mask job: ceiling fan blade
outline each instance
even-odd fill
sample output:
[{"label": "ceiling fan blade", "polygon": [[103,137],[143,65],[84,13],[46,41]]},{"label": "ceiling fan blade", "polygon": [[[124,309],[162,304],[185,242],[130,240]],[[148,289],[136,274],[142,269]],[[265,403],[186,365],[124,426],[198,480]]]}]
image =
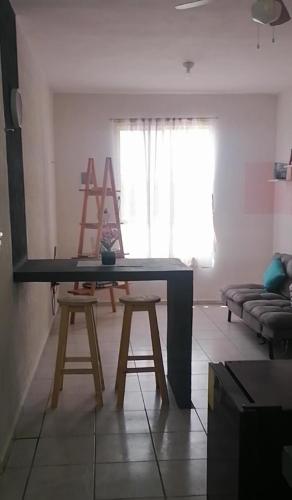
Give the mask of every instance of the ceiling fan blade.
[{"label": "ceiling fan blade", "polygon": [[285,23],[291,20],[291,17],[289,13],[287,8],[284,3],[283,0],[278,0],[282,7],[282,10],[279,18],[271,23],[269,24],[272,26],[277,26]]},{"label": "ceiling fan blade", "polygon": [[195,0],[195,1],[178,5],[175,8],[178,10],[183,10],[190,9],[192,8],[201,6],[206,5],[212,1],[213,0]]}]

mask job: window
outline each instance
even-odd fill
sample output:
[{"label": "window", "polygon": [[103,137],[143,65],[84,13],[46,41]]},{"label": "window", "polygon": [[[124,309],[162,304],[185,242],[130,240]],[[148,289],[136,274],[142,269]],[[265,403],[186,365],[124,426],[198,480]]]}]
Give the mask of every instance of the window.
[{"label": "window", "polygon": [[215,159],[214,132],[211,120],[185,119],[144,119],[141,120],[116,121],[119,137],[120,174],[121,180],[121,216],[125,223],[123,229],[124,247],[131,257],[177,257],[189,265],[195,260],[201,266],[212,266],[214,258],[214,235],[212,201]]}]

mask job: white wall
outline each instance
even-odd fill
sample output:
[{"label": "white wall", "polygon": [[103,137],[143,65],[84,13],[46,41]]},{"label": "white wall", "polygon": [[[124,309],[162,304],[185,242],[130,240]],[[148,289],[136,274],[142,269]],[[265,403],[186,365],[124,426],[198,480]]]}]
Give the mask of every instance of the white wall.
[{"label": "white wall", "polygon": [[[49,284],[12,284],[12,263],[7,172],[4,125],[2,89],[0,87],[0,228],[4,233],[3,244],[0,250],[0,332],[0,466],[9,444],[21,405],[48,334],[52,322]],[[52,255],[52,249],[56,239],[54,205],[53,158],[52,109],[52,99],[44,79],[37,66],[24,37],[18,26],[18,51],[20,86],[23,102],[23,144],[24,168],[29,257],[48,257]]]},{"label": "white wall", "polygon": [[[275,186],[275,204],[274,227],[274,250],[282,252],[292,253],[292,233],[291,229],[292,221],[292,182],[278,182]],[[279,162],[284,162],[288,163],[290,159],[290,152],[292,148],[292,127],[291,123],[292,109],[292,89],[280,94],[278,98],[277,115],[277,129],[276,152],[275,160]]]},{"label": "white wall", "polygon": [[218,144],[217,169],[215,184],[215,199],[217,243],[216,263],[213,270],[195,270],[195,300],[215,300],[219,298],[220,287],[233,282],[257,281],[261,279],[263,270],[271,255],[272,250],[273,218],[273,186],[265,181],[272,175],[272,164],[274,159],[276,104],[276,97],[264,95],[96,95],[60,94],[54,96],[54,113],[57,191],[58,241],[59,257],[69,257],[76,254],[81,212],[82,195],[78,191],[80,183],[80,172],[85,170],[88,156],[95,156],[99,171],[100,180],[106,156],[114,156],[114,147],[110,118],[194,116],[218,117],[217,126],[217,140]]}]

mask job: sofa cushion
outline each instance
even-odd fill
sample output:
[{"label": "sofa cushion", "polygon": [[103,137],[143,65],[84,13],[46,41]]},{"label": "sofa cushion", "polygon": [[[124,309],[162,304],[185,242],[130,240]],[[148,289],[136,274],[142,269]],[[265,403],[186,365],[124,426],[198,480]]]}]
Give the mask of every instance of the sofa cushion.
[{"label": "sofa cushion", "polygon": [[269,337],[278,338],[288,338],[292,336],[292,308],[289,300],[281,299],[283,300],[269,300],[271,301],[260,300],[252,301],[244,303],[243,308],[245,313],[255,318],[263,327],[263,335],[267,330],[269,333]]},{"label": "sofa cushion", "polygon": [[254,331],[258,334],[262,335],[263,326],[259,319],[258,319],[247,311],[248,310],[243,309],[242,311],[242,315],[241,316],[244,322]]},{"label": "sofa cushion", "polygon": [[263,284],[267,291],[277,291],[280,286],[284,281],[286,279],[286,275],[284,267],[280,258],[275,256],[264,272],[263,279]]},{"label": "sofa cushion", "polygon": [[221,289],[222,294],[226,293],[229,289],[240,289],[244,288],[255,289],[262,289],[264,288],[262,284],[246,283],[248,284],[233,284],[226,286],[225,287]]},{"label": "sofa cushion", "polygon": [[257,300],[245,302],[243,306],[244,310],[254,315],[260,319],[260,315],[268,311],[276,310],[280,312],[284,310],[288,307],[292,310],[289,300],[282,298],[276,298],[278,299],[266,300]]},{"label": "sofa cushion", "polygon": [[261,300],[267,300],[282,299],[283,297],[279,294],[271,292],[266,291],[263,286],[259,285],[253,285],[251,288],[250,285],[242,285],[241,287],[234,285],[229,286],[222,290],[222,296],[224,301],[228,300],[232,300],[239,304],[243,304],[248,301]]}]

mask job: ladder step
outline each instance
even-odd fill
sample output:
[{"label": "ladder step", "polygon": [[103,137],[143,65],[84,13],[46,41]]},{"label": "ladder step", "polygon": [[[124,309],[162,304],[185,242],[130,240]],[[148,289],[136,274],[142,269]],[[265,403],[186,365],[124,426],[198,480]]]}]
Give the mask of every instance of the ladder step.
[{"label": "ladder step", "polygon": [[[98,229],[99,225],[99,223],[81,222],[80,224],[83,228],[88,229]],[[111,228],[117,228],[118,230],[118,224],[114,222],[110,222],[112,223],[107,223],[107,226]],[[120,222],[120,224],[123,224],[123,222]]]},{"label": "ladder step", "polygon": [[95,223],[91,223],[85,222],[87,223],[81,222],[80,224],[83,228],[88,229],[98,229],[99,225],[100,224]]},{"label": "ladder step", "polygon": [[[103,190],[102,187],[97,187],[99,188],[90,188],[88,189],[84,188],[80,188],[79,191],[81,192],[85,192],[90,196],[102,195],[103,194]],[[107,188],[106,192],[106,196],[114,196],[115,194],[116,193],[121,191],[119,190],[114,191],[110,188]]]}]

